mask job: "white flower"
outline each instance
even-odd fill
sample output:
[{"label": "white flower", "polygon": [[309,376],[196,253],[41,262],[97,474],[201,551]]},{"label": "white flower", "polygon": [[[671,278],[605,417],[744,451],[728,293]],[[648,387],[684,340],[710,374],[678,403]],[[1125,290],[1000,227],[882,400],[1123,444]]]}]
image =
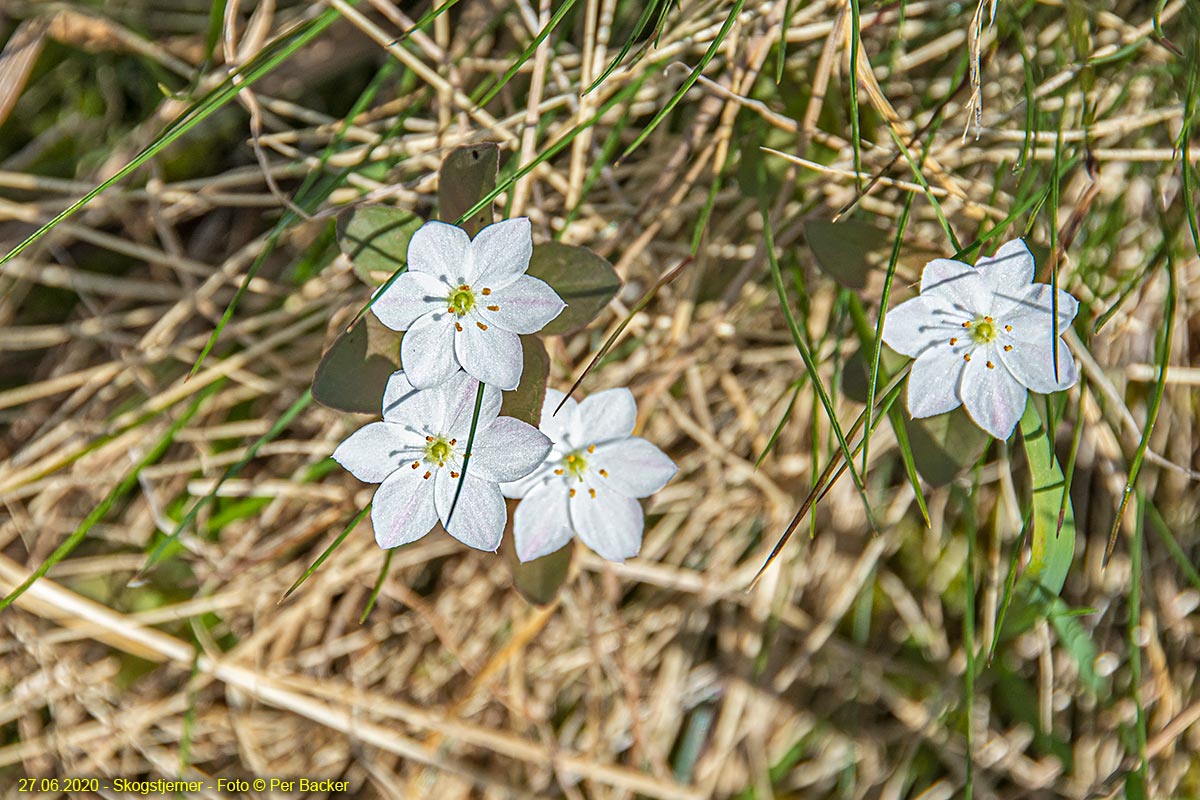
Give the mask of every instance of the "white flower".
[{"label": "white flower", "polygon": [[526,562],[557,551],[576,533],[585,544],[606,559],[617,562],[634,556],[640,551],[644,522],[642,509],[637,499],[659,491],[677,471],[676,465],[651,442],[631,435],[636,421],[636,403],[629,389],[614,389],[598,393],[578,403],[569,398],[557,415],[552,414],[565,395],[549,388],[543,406],[540,429],[554,441],[553,449],[540,468],[522,480],[500,485],[506,497],[523,498],[514,515],[514,532],[517,557]]},{"label": "white flower", "polygon": [[383,403],[383,419],[359,429],[336,448],[332,457],[363,482],[382,483],[375,494],[371,514],[377,542],[386,549],[421,539],[440,520],[453,537],[472,547],[493,552],[498,548],[506,522],[506,505],[497,483],[525,477],[542,463],[552,446],[549,439],[530,425],[510,417],[498,417],[502,393],[493,386],[486,386],[467,472],[452,518],[447,522],[457,489],[473,415],[479,382],[461,371],[433,389],[416,390],[400,370],[388,380]]},{"label": "white flower", "polygon": [[371,309],[387,328],[406,332],[401,347],[401,363],[412,384],[423,389],[438,384],[461,369],[485,384],[508,390],[517,388],[523,368],[523,353],[518,334],[536,333],[561,313],[566,304],[547,283],[525,274],[533,251],[529,219],[517,218],[484,227],[472,241],[462,228],[436,221],[428,222],[414,233],[407,248],[407,269],[374,302]]},{"label": "white flower", "polygon": [[[1077,313],[1078,301],[1065,291],[1057,290],[1057,320],[1052,324],[1054,287],[1034,282],[1034,257],[1021,239],[1005,243],[992,258],[981,258],[974,267],[951,259],[938,258],[925,265],[921,280],[921,294],[888,312],[882,338],[894,350],[915,358],[908,380],[907,403],[912,417],[923,418],[947,412],[962,404],[976,424],[997,439],[1008,439],[1023,413],[1028,390],[1045,394],[1067,389],[1078,379],[1078,368],[1065,342],[1060,338]],[[1057,377],[1053,348],[1057,347]]]}]

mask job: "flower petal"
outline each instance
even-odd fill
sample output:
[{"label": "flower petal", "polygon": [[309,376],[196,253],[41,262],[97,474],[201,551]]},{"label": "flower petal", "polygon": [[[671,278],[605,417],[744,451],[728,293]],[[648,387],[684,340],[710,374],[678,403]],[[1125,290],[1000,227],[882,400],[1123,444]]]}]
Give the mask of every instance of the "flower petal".
[{"label": "flower petal", "polygon": [[464,544],[477,549],[494,552],[498,549],[506,522],[506,507],[501,492],[495,483],[485,481],[468,473],[462,480],[462,489],[451,518],[450,513],[459,480],[451,477],[450,469],[439,469],[435,477],[437,514],[449,533]]},{"label": "flower petal", "polygon": [[467,270],[471,252],[471,242],[466,232],[459,227],[438,221],[429,221],[420,227],[413,235],[409,242],[407,253],[408,270],[430,275],[450,286],[460,285]]},{"label": "flower petal", "polygon": [[[438,433],[462,439],[464,443],[469,433],[480,382],[465,372],[460,371],[434,389],[438,392],[435,399],[439,406],[438,419],[440,423]],[[499,413],[502,401],[502,392],[494,386],[485,385],[477,426],[477,433],[487,428],[496,418]]]},{"label": "flower petal", "polygon": [[505,415],[496,419],[485,428],[480,427],[472,451],[472,455],[467,467],[469,473],[491,482],[511,482],[527,476],[539,467],[550,452],[552,444],[548,437],[527,423]]},{"label": "flower petal", "polygon": [[942,258],[938,258],[929,262],[923,270],[920,287],[922,296],[934,295],[946,302],[955,311],[969,319],[980,313],[989,313],[991,292],[974,267],[958,261]]},{"label": "flower petal", "polygon": [[567,490],[561,485],[547,484],[527,495],[517,507],[513,519],[514,542],[518,558],[524,562],[533,560],[555,552],[568,543],[573,535],[567,503]]},{"label": "flower petal", "polygon": [[445,309],[449,287],[440,280],[428,274],[412,271],[401,274],[387,290],[380,294],[371,306],[372,311],[386,327],[398,331],[404,331],[410,328],[418,318],[428,313]]},{"label": "flower petal", "polygon": [[386,384],[382,407],[383,418],[386,422],[394,423],[422,436],[437,433],[438,424],[441,419],[442,407],[436,394],[431,389],[418,389],[414,387],[405,373],[401,370],[393,373]]},{"label": "flower petal", "polygon": [[644,524],[643,511],[638,501],[601,487],[596,490],[597,494],[593,498],[588,491],[577,491],[575,496],[568,499],[572,527],[586,545],[605,559],[618,562],[636,556],[640,549]]},{"label": "flower petal", "polygon": [[478,313],[484,322],[520,334],[536,333],[562,312],[566,305],[552,287],[540,279],[527,275],[520,275],[510,284],[502,288],[493,290],[489,296],[479,298]]},{"label": "flower petal", "polygon": [[553,468],[552,464],[557,462],[544,463],[535,469],[528,475],[511,482],[503,482],[499,484],[502,493],[506,498],[520,499],[525,497],[544,484],[552,481],[562,487],[564,482],[560,477],[553,474]]},{"label": "flower petal", "polygon": [[423,452],[421,439],[401,426],[386,422],[373,422],[359,429],[338,445],[331,457],[357,478],[367,483],[380,483],[403,464],[420,456]]},{"label": "flower petal", "polygon": [[495,223],[482,229],[471,242],[472,260],[470,271],[464,278],[465,282],[495,291],[504,288],[513,282],[528,269],[533,247],[530,222],[528,218],[522,217]]},{"label": "flower petal", "polygon": [[928,349],[913,362],[907,385],[907,405],[912,418],[924,418],[947,412],[959,406],[961,402],[958,392],[961,376],[967,363],[963,358],[965,347],[953,347],[946,343]]},{"label": "flower petal", "polygon": [[902,303],[889,311],[884,321],[883,340],[894,351],[914,358],[935,344],[944,344],[955,335],[955,329],[961,335],[961,322],[971,319],[970,315],[955,311],[940,295],[932,294],[928,296],[919,296]]},{"label": "flower petal", "polygon": [[454,333],[454,348],[458,361],[465,371],[482,382],[506,391],[514,389],[518,386],[523,368],[523,354],[518,334],[490,326],[485,330],[469,322],[461,325],[462,330]]},{"label": "flower petal", "polygon": [[423,471],[404,468],[397,470],[383,482],[374,495],[371,516],[377,543],[386,549],[409,543],[421,538],[429,532],[437,522],[437,513],[435,509],[433,481],[422,479]]},{"label": "flower petal", "polygon": [[[556,445],[560,444],[569,449],[573,446],[582,446],[582,442],[573,444],[567,441],[572,431],[577,427],[578,403],[572,398],[568,398],[564,404],[565,393],[549,387],[546,392],[539,424],[539,429],[549,437]],[[554,414],[560,403],[564,403],[560,411]]]},{"label": "flower petal", "polygon": [[597,475],[593,480],[599,485],[604,485],[624,496],[634,498],[646,497],[658,491],[674,476],[678,469],[674,462],[652,443],[639,437],[630,437],[621,440],[613,441],[597,446],[594,456],[596,470],[604,469],[606,476]]},{"label": "flower petal", "polygon": [[447,379],[460,369],[455,356],[455,331],[450,316],[444,310],[420,317],[407,331],[401,343],[401,363],[407,378],[414,387],[423,389],[435,386]]},{"label": "flower petal", "polygon": [[[1054,311],[1055,288],[1048,284],[1033,284],[1012,292],[996,292],[995,314],[1000,321],[1012,327],[1011,337],[1030,342],[1040,338],[1049,338],[1051,329],[1050,319]],[[1053,330],[1056,336],[1065,332],[1074,319],[1078,311],[1078,300],[1072,295],[1060,289],[1057,293],[1057,320]]]},{"label": "flower petal", "polygon": [[1015,288],[1027,286],[1034,280],[1035,266],[1034,257],[1023,239],[1018,238],[1002,245],[993,256],[981,258],[976,262],[976,268],[986,282],[996,291],[1010,291]]},{"label": "flower petal", "polygon": [[578,404],[578,437],[585,443],[589,444],[627,438],[631,435],[636,423],[637,411],[636,402],[632,393],[628,388],[617,388],[594,393]]},{"label": "flower petal", "polygon": [[994,367],[989,369],[982,350],[963,369],[959,392],[967,412],[979,427],[999,440],[1006,440],[1011,435],[1025,408],[1028,390],[1009,372],[1003,361],[993,362]]},{"label": "flower petal", "polygon": [[1050,331],[1047,329],[1040,338],[1032,341],[1012,340],[1011,351],[998,350],[998,355],[1015,379],[1031,391],[1047,394],[1068,389],[1078,381],[1078,367],[1068,345],[1060,338],[1054,338],[1058,348],[1058,375],[1056,380]]}]

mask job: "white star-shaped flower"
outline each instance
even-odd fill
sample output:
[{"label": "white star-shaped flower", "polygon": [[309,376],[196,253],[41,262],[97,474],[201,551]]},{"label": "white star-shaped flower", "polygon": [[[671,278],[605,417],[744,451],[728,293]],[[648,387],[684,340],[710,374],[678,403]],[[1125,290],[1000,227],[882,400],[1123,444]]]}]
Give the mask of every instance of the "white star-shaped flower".
[{"label": "white star-shaped flower", "polygon": [[522,499],[514,515],[514,533],[517,556],[526,562],[559,550],[576,533],[587,546],[606,559],[619,562],[636,555],[640,550],[644,524],[642,507],[636,498],[646,497],[660,490],[677,472],[676,464],[649,441],[632,435],[637,412],[632,392],[624,388],[598,392],[579,403],[569,398],[556,416],[553,412],[565,396],[561,391],[547,390],[539,428],[553,440],[553,448],[540,468],[521,480],[500,485],[506,497]]},{"label": "white star-shaped flower", "polygon": [[508,391],[517,388],[523,370],[523,353],[518,334],[534,334],[559,315],[566,305],[556,292],[542,280],[526,275],[533,249],[529,219],[515,218],[484,227],[472,241],[462,228],[431,220],[415,232],[408,245],[406,270],[373,302],[372,311],[390,329],[406,332],[401,346],[401,363],[412,384],[422,389],[439,384],[461,369],[486,384]]},{"label": "white star-shaped flower", "polygon": [[[1035,260],[1022,239],[1006,242],[993,257],[980,259],[975,266],[942,257],[927,263],[922,274],[919,296],[892,309],[885,318],[883,341],[898,352],[914,358],[907,385],[907,407],[914,418],[930,417],[964,405],[971,418],[985,431],[1001,441],[1009,437],[1023,413],[1028,391],[1048,394],[1069,388],[1079,379],[1076,363],[1062,336],[1077,313],[1078,301],[1066,291],[1057,290],[1057,320],[1052,323],[1055,288],[1048,284],[1034,283]],[[1055,369],[1055,347],[1057,351],[1057,376]]]},{"label": "white star-shaped flower", "polygon": [[459,483],[479,382],[461,370],[433,389],[415,389],[403,372],[398,371],[388,380],[383,403],[383,421],[368,424],[343,441],[331,456],[361,481],[381,484],[374,496],[371,515],[377,541],[382,548],[392,548],[422,538],[440,520],[452,536],[471,547],[494,552],[498,547],[506,524],[506,507],[498,483],[525,477],[542,463],[552,447],[550,439],[531,425],[510,417],[499,417],[501,391],[486,385],[467,473],[452,518],[450,512]]}]

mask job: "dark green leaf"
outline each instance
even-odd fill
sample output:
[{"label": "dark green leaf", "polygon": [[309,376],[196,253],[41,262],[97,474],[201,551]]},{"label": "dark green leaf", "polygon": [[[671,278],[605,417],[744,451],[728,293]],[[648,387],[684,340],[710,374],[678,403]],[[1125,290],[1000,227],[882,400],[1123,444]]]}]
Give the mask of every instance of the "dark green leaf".
[{"label": "dark green leaf", "polygon": [[991,438],[971,420],[961,407],[948,413],[924,419],[911,419],[905,411],[902,416],[911,444],[914,462],[919,473],[931,485],[938,486],[947,485],[978,460]]},{"label": "dark green leaf", "polygon": [[533,334],[521,336],[524,362],[520,384],[514,391],[504,392],[500,414],[510,416],[537,427],[540,421],[547,385],[550,363],[548,354],[544,345],[539,337]]},{"label": "dark green leaf", "polygon": [[620,289],[621,281],[608,261],[586,248],[550,241],[535,246],[527,274],[539,278],[551,286],[568,306],[540,332],[545,335],[566,334],[588,325],[605,307]]},{"label": "dark green leaf", "polygon": [[400,345],[402,334],[387,328],[372,314],[368,314],[351,329],[338,337],[323,356],[313,379],[313,397],[324,406],[346,412],[376,414],[381,413],[384,391],[388,379],[400,366]]},{"label": "dark green leaf", "polygon": [[514,587],[528,602],[538,605],[547,605],[556,598],[569,573],[574,545],[570,543],[551,554],[529,562],[520,562],[513,548],[512,523],[513,515],[518,501],[509,500],[509,522],[503,541],[501,551],[511,571]]},{"label": "dark green leaf", "polygon": [[439,175],[439,216],[442,221],[461,225],[473,238],[481,228],[493,223],[493,215],[490,203],[469,219],[459,222],[460,218],[467,213],[482,199],[495,189],[499,162],[498,145],[489,141],[481,143],[460,147],[450,152],[443,161]]},{"label": "dark green leaf", "polygon": [[342,251],[351,261],[356,274],[367,283],[374,286],[382,284],[389,276],[406,263],[408,245],[412,235],[422,225],[422,220],[409,212],[386,205],[364,205],[340,216],[338,223],[338,242]]},{"label": "dark green leaf", "polygon": [[881,259],[891,240],[886,232],[863,221],[851,219],[836,223],[814,220],[807,222],[805,226],[805,235],[819,268],[827,275],[845,287],[853,289],[866,288],[868,275],[877,257]]}]

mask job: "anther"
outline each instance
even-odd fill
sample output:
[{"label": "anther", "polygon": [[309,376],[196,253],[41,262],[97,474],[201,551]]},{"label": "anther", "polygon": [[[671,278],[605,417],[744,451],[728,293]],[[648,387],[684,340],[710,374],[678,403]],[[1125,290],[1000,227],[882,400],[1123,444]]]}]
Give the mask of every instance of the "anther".
[{"label": "anther", "polygon": [[589,454],[594,453],[596,448],[594,444],[588,446],[587,450]]},{"label": "anther", "polygon": [[491,294],[492,292],[493,291],[489,288],[484,288],[481,293],[486,296]]},{"label": "anther", "polygon": [[573,498],[574,497],[576,496],[576,489],[572,488],[569,491],[569,497]]},{"label": "anther", "polygon": [[449,444],[453,446],[454,445],[455,445],[457,440],[452,438],[452,439],[449,440]]},{"label": "anther", "polygon": [[448,307],[447,309],[447,313],[454,313],[454,308],[452,307]]},{"label": "anther", "polygon": [[972,359],[971,358],[969,353],[965,354],[964,353],[963,359],[964,357],[964,361],[968,362]]},{"label": "anther", "polygon": [[458,332],[462,332],[463,328],[460,323],[456,322],[455,323],[455,327]]},{"label": "anther", "polygon": [[564,470],[561,468],[554,470],[554,474],[559,475],[561,475],[560,476],[564,474]]},{"label": "anther", "polygon": [[575,461],[576,457],[574,454],[569,454],[566,458],[566,459],[569,463]]},{"label": "anther", "polygon": [[599,473],[602,477],[608,477],[608,473],[605,469],[601,469],[600,468]]},{"label": "anther", "polygon": [[480,330],[482,330],[486,331],[489,327],[485,324],[477,321],[476,323]]},{"label": "anther", "polygon": [[995,367],[994,363],[990,361],[986,361],[986,367],[989,369],[994,369]]},{"label": "anther", "polygon": [[495,312],[499,311],[499,306],[497,305],[490,305],[486,307],[486,308],[491,311]]},{"label": "anther", "polygon": [[419,468],[419,461],[414,461],[411,466],[411,468],[415,470],[415,469]]},{"label": "anther", "polygon": [[459,289],[465,291],[469,290],[470,288],[469,284],[463,284],[459,286]]},{"label": "anther", "polygon": [[596,490],[593,488],[589,488],[589,493],[592,498],[596,498]]},{"label": "anther", "polygon": [[984,321],[988,323],[992,323],[994,321],[992,317],[988,316],[984,316]]},{"label": "anther", "polygon": [[972,326],[970,321],[966,321],[962,323],[962,327],[968,329]]},{"label": "anther", "polygon": [[425,438],[427,442],[432,442],[434,441],[434,437],[429,435],[428,434]]},{"label": "anther", "polygon": [[1011,325],[1005,325],[1004,328],[1006,332],[1012,332],[1013,329]]},{"label": "anther", "polygon": [[1012,351],[1013,347],[1012,345],[1004,345],[1003,350],[1006,352]]},{"label": "anther", "polygon": [[424,475],[423,474],[423,479],[427,479],[426,480],[430,478],[432,474],[430,471],[426,471]]},{"label": "anther", "polygon": [[956,337],[951,337],[948,343],[952,346],[956,345],[958,338]]},{"label": "anther", "polygon": [[452,479],[456,479],[460,477],[460,473],[451,471],[453,472],[450,473]]}]

